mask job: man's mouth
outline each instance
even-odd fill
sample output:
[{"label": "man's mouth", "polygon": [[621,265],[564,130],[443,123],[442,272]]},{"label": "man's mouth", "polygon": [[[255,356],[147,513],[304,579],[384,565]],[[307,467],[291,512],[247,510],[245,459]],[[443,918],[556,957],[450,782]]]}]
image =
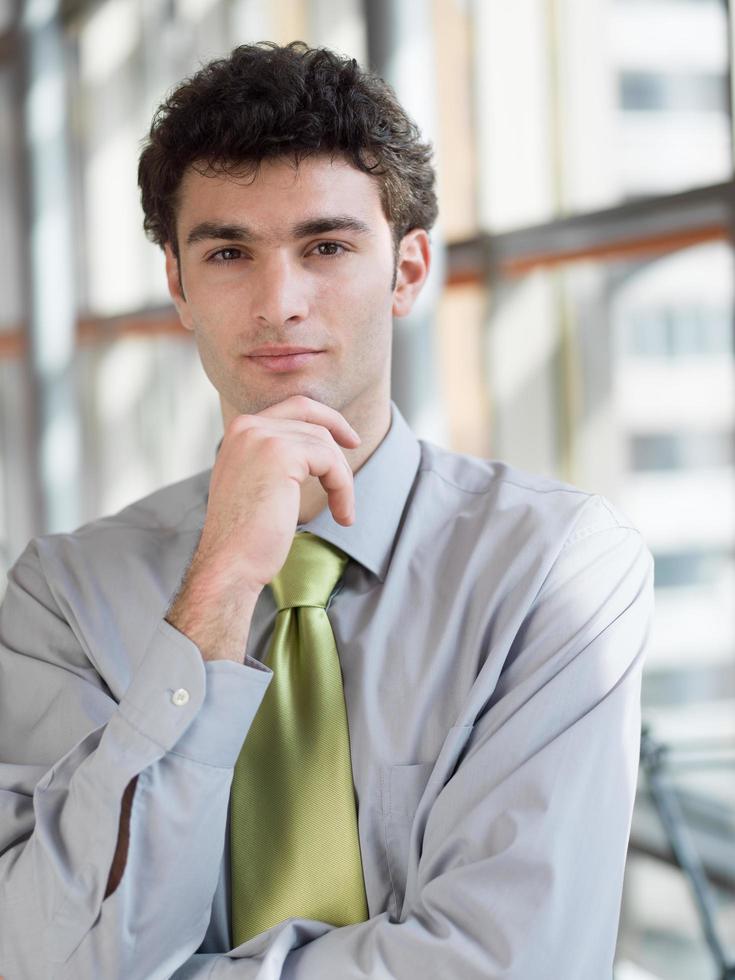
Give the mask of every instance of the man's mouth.
[{"label": "man's mouth", "polygon": [[307,348],[272,348],[261,348],[247,356],[259,368],[275,373],[297,370],[307,366],[317,359],[325,351]]}]

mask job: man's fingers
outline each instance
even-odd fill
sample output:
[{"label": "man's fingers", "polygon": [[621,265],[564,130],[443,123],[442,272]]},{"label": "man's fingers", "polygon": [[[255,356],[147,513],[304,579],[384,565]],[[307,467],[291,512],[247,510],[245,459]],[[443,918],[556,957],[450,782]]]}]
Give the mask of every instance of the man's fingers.
[{"label": "man's fingers", "polygon": [[343,445],[356,446],[361,441],[359,435],[349,424],[342,414],[335,409],[307,396],[295,395],[266,408],[257,414],[273,418],[299,420],[305,422],[323,426],[329,430],[336,441]]},{"label": "man's fingers", "polygon": [[283,451],[296,467],[290,475],[300,483],[309,475],[318,477],[327,494],[328,506],[336,521],[345,525],[352,524],[354,517],[354,482],[352,469],[340,447],[354,448],[362,441],[339,411],[305,396],[292,396],[257,413],[238,416],[231,421],[227,437],[246,437],[253,446],[262,440],[271,444],[279,456]]},{"label": "man's fingers", "polygon": [[351,516],[354,511],[354,481],[352,472],[342,453],[320,439],[312,439],[306,458],[309,474],[317,477],[327,493],[329,507],[336,521],[344,524],[351,523]]}]

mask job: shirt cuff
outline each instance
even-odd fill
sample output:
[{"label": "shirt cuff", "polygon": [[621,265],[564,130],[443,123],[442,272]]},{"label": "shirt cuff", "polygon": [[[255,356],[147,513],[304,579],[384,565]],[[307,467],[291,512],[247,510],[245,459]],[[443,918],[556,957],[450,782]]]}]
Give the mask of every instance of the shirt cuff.
[{"label": "shirt cuff", "polygon": [[213,661],[205,663],[198,648],[191,640],[165,620],[160,621],[131,683],[119,705],[119,712],[132,727],[167,752],[176,747],[176,753],[197,762],[232,768],[272,676],[272,671],[262,665],[239,664],[231,661]]},{"label": "shirt cuff", "polygon": [[233,768],[263,697],[273,675],[271,670],[261,665],[254,667],[227,660],[205,662],[206,692],[202,707],[193,722],[176,745],[173,754],[184,756],[195,761],[226,768]]}]

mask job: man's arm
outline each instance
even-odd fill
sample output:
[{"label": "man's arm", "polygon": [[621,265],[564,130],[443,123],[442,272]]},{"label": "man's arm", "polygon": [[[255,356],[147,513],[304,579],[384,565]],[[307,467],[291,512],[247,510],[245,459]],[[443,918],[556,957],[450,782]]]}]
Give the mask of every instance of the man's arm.
[{"label": "man's arm", "polygon": [[283,980],[357,980],[403,978],[482,980],[600,980],[611,975],[619,916],[624,866],[638,769],[641,668],[652,612],[652,562],[636,531],[611,523],[606,528],[580,525],[564,547],[519,630],[495,691],[483,691],[482,671],[470,696],[480,705],[485,702],[455,772],[417,814],[412,833],[406,899],[398,922],[383,914],[361,924],[336,929],[310,920],[291,920],[250,941],[230,956],[194,956],[175,976],[175,980],[196,977]]},{"label": "man's arm", "polygon": [[[224,839],[230,785],[235,760],[270,679],[271,671],[227,662],[204,664],[196,646],[166,622],[160,622],[121,702],[117,705],[63,614],[47,582],[39,551],[50,546],[43,540],[31,543],[10,573],[7,592],[0,613],[0,972],[10,980],[69,976],[76,980],[165,978],[199,946],[208,924]],[[185,689],[189,700],[174,704],[172,693]]]}]

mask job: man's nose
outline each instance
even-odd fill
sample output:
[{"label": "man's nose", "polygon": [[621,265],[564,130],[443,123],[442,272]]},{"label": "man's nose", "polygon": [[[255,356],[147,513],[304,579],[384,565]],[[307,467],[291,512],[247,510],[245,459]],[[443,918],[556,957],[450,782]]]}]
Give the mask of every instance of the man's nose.
[{"label": "man's nose", "polygon": [[308,315],[307,285],[303,271],[299,268],[298,263],[287,254],[278,252],[264,260],[254,279],[252,297],[252,311],[257,319],[267,322],[271,325],[279,327],[285,324],[300,322]]}]

